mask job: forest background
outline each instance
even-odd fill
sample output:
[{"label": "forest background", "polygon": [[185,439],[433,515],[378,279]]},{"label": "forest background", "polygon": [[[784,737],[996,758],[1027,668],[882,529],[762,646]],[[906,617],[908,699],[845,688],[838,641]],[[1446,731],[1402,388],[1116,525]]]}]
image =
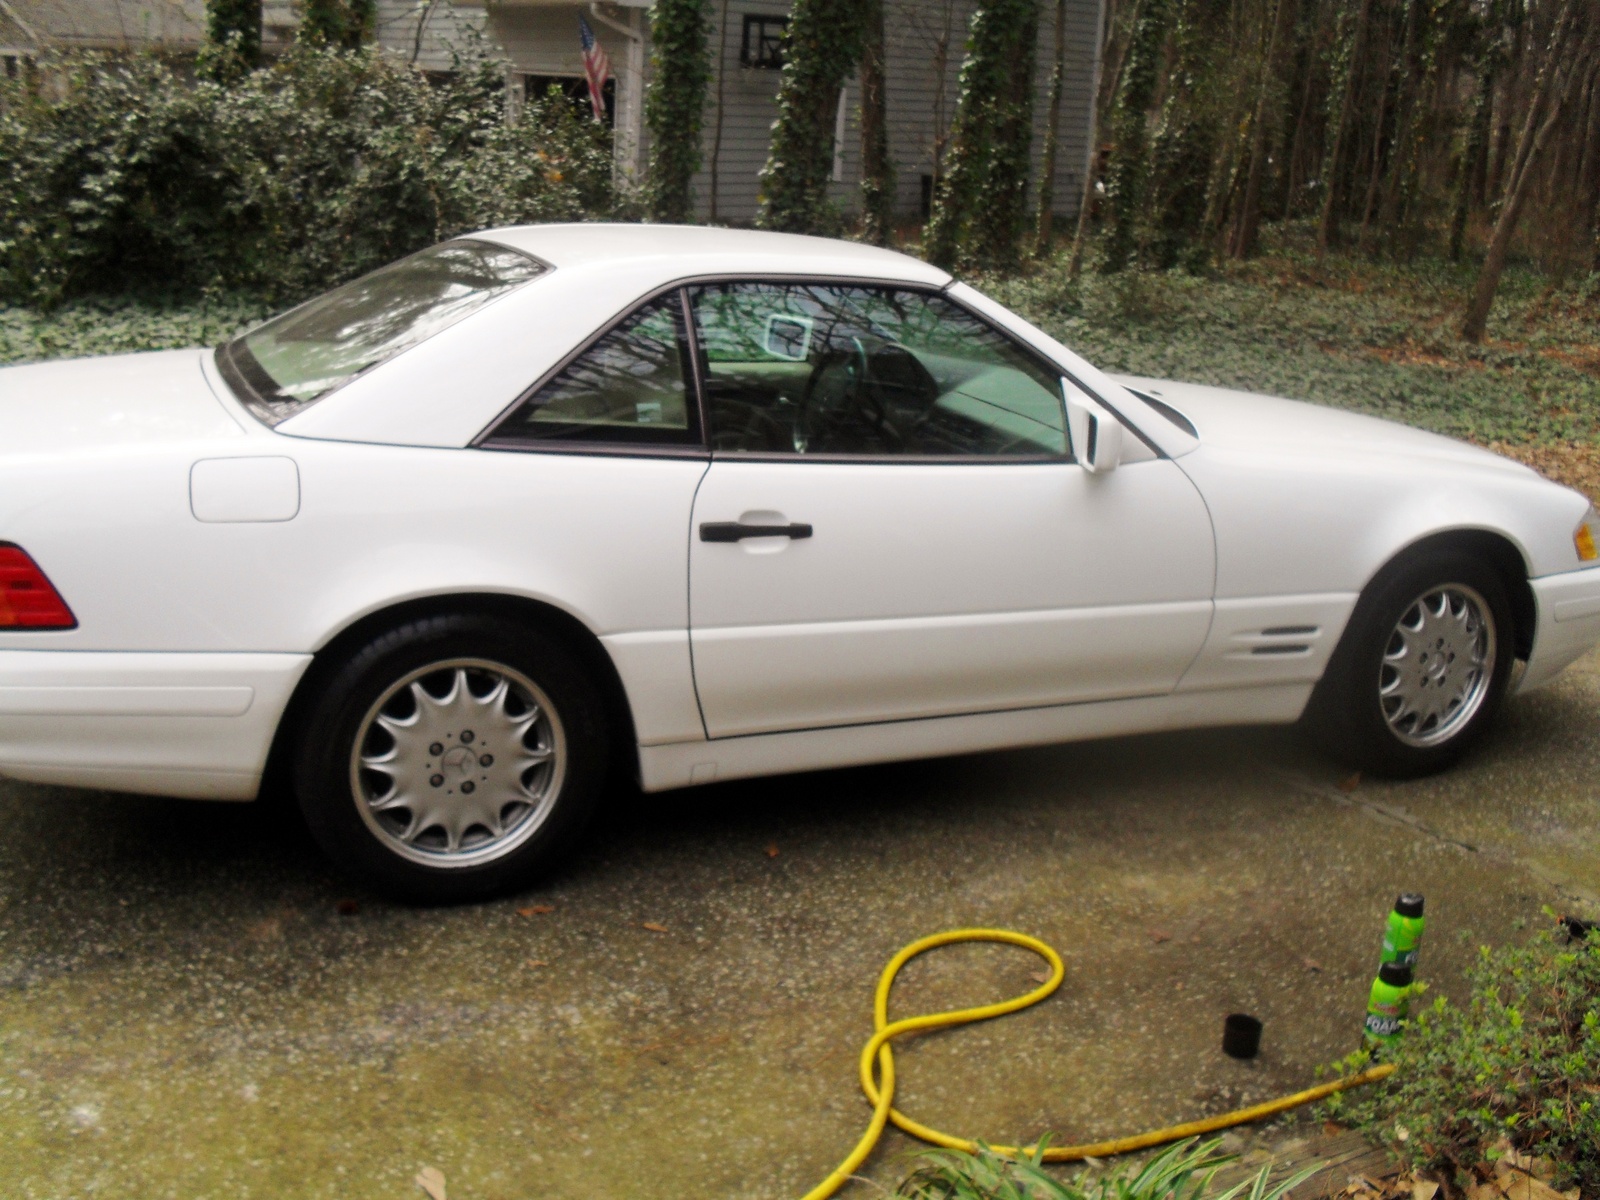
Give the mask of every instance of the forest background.
[{"label": "forest background", "polygon": [[[795,0],[759,223],[889,243],[956,269],[1110,370],[1256,389],[1365,410],[1499,447],[1595,494],[1600,488],[1600,12],[1593,0],[1106,0],[1094,155],[1083,196],[1057,198],[1029,163],[1056,156],[1057,111],[1036,157],[1030,71],[1046,0],[982,0],[967,30],[955,117],[937,145],[933,217],[926,226],[894,222],[882,53],[883,5],[912,0]],[[211,0],[212,38],[194,78],[156,56],[60,59],[0,84],[0,361],[214,341],[283,304],[458,231],[522,219],[688,219],[710,103],[709,33],[716,0],[656,0],[652,84],[645,106],[653,153],[637,189],[611,176],[605,130],[552,99],[507,120],[499,64],[471,45],[445,86],[370,46],[372,0],[304,0],[300,44],[273,62],[260,54],[260,0]],[[828,198],[835,97],[845,79],[860,80],[863,178],[860,200],[843,211]],[[1063,230],[1051,215],[1077,207],[1081,217]]]}]

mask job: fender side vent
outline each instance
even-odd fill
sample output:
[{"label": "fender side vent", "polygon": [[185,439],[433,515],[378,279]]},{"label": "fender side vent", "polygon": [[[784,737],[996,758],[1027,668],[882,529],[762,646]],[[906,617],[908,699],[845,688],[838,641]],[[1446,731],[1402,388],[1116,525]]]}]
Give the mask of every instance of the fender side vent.
[{"label": "fender side vent", "polygon": [[1262,636],[1274,637],[1287,636],[1302,636],[1313,635],[1319,633],[1319,627],[1312,625],[1297,625],[1266,628],[1261,631]]},{"label": "fender side vent", "polygon": [[1304,644],[1290,644],[1264,645],[1253,647],[1250,652],[1254,656],[1273,655],[1282,656],[1308,654],[1311,646]]}]

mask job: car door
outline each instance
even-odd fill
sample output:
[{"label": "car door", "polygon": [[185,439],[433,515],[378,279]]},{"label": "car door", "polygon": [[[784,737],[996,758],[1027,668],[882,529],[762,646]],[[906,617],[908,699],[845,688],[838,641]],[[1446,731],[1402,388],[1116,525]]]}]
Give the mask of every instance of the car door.
[{"label": "car door", "polygon": [[1206,506],[1183,473],[1130,436],[1134,449],[1120,469],[1092,476],[1071,457],[1059,377],[1050,365],[944,295],[910,289],[845,283],[712,283],[688,289],[714,459],[696,495],[690,549],[690,640],[697,692],[709,737],[721,737],[1153,695],[1170,691],[1204,642],[1212,608],[1214,545]]}]

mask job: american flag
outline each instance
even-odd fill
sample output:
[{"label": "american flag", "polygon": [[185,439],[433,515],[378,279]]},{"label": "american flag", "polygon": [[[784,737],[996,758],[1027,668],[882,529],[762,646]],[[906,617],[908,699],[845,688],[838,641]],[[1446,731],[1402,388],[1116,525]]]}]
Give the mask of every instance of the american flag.
[{"label": "american flag", "polygon": [[604,84],[610,75],[610,64],[604,49],[599,43],[586,19],[580,15],[580,34],[585,72],[595,120],[602,122],[605,118]]}]

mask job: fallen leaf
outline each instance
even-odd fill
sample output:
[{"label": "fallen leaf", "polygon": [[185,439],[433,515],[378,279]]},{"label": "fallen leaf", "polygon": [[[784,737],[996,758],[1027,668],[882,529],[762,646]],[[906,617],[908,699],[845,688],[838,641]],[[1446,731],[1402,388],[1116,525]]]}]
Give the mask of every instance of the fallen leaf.
[{"label": "fallen leaf", "polygon": [[1480,1183],[1467,1190],[1467,1200],[1503,1200],[1503,1196],[1499,1189],[1492,1184],[1486,1183]]},{"label": "fallen leaf", "polygon": [[526,918],[556,912],[555,906],[546,904],[540,904],[531,906],[518,908],[516,911],[518,916]]},{"label": "fallen leaf", "polygon": [[422,1169],[415,1178],[415,1182],[434,1200],[447,1200],[445,1177],[441,1171],[436,1168],[429,1166]]},{"label": "fallen leaf", "polygon": [[1345,793],[1352,793],[1358,789],[1361,783],[1361,773],[1358,771],[1339,781],[1338,788]]},{"label": "fallen leaf", "polygon": [[356,915],[360,910],[359,902],[353,899],[342,899],[337,902],[336,909],[339,914],[345,916]]},{"label": "fallen leaf", "polygon": [[1432,1200],[1439,1189],[1439,1184],[1433,1181],[1421,1180],[1413,1180],[1411,1188],[1412,1200]]},{"label": "fallen leaf", "polygon": [[[1500,1174],[1500,1189],[1508,1200],[1563,1200],[1562,1194],[1549,1186],[1521,1170],[1513,1169]],[[1528,1161],[1528,1156],[1517,1156],[1524,1161]]]},{"label": "fallen leaf", "polygon": [[1315,973],[1320,973],[1323,969],[1320,963],[1309,957],[1304,957],[1302,961],[1306,970]]},{"label": "fallen leaf", "polygon": [[548,961],[530,959],[525,962],[525,966],[532,968],[541,968],[549,965]]},{"label": "fallen leaf", "polygon": [[641,922],[642,928],[655,933],[667,933],[668,931],[665,926],[654,922]]},{"label": "fallen leaf", "polygon": [[1049,982],[1052,976],[1052,972],[1045,970],[1042,970],[1030,973],[1029,978],[1042,985]]},{"label": "fallen leaf", "polygon": [[1152,930],[1149,935],[1152,941],[1159,944],[1172,940],[1172,934],[1161,930]]},{"label": "fallen leaf", "polygon": [[779,854],[779,849],[775,843],[767,845],[765,852],[768,858],[776,858]]}]

